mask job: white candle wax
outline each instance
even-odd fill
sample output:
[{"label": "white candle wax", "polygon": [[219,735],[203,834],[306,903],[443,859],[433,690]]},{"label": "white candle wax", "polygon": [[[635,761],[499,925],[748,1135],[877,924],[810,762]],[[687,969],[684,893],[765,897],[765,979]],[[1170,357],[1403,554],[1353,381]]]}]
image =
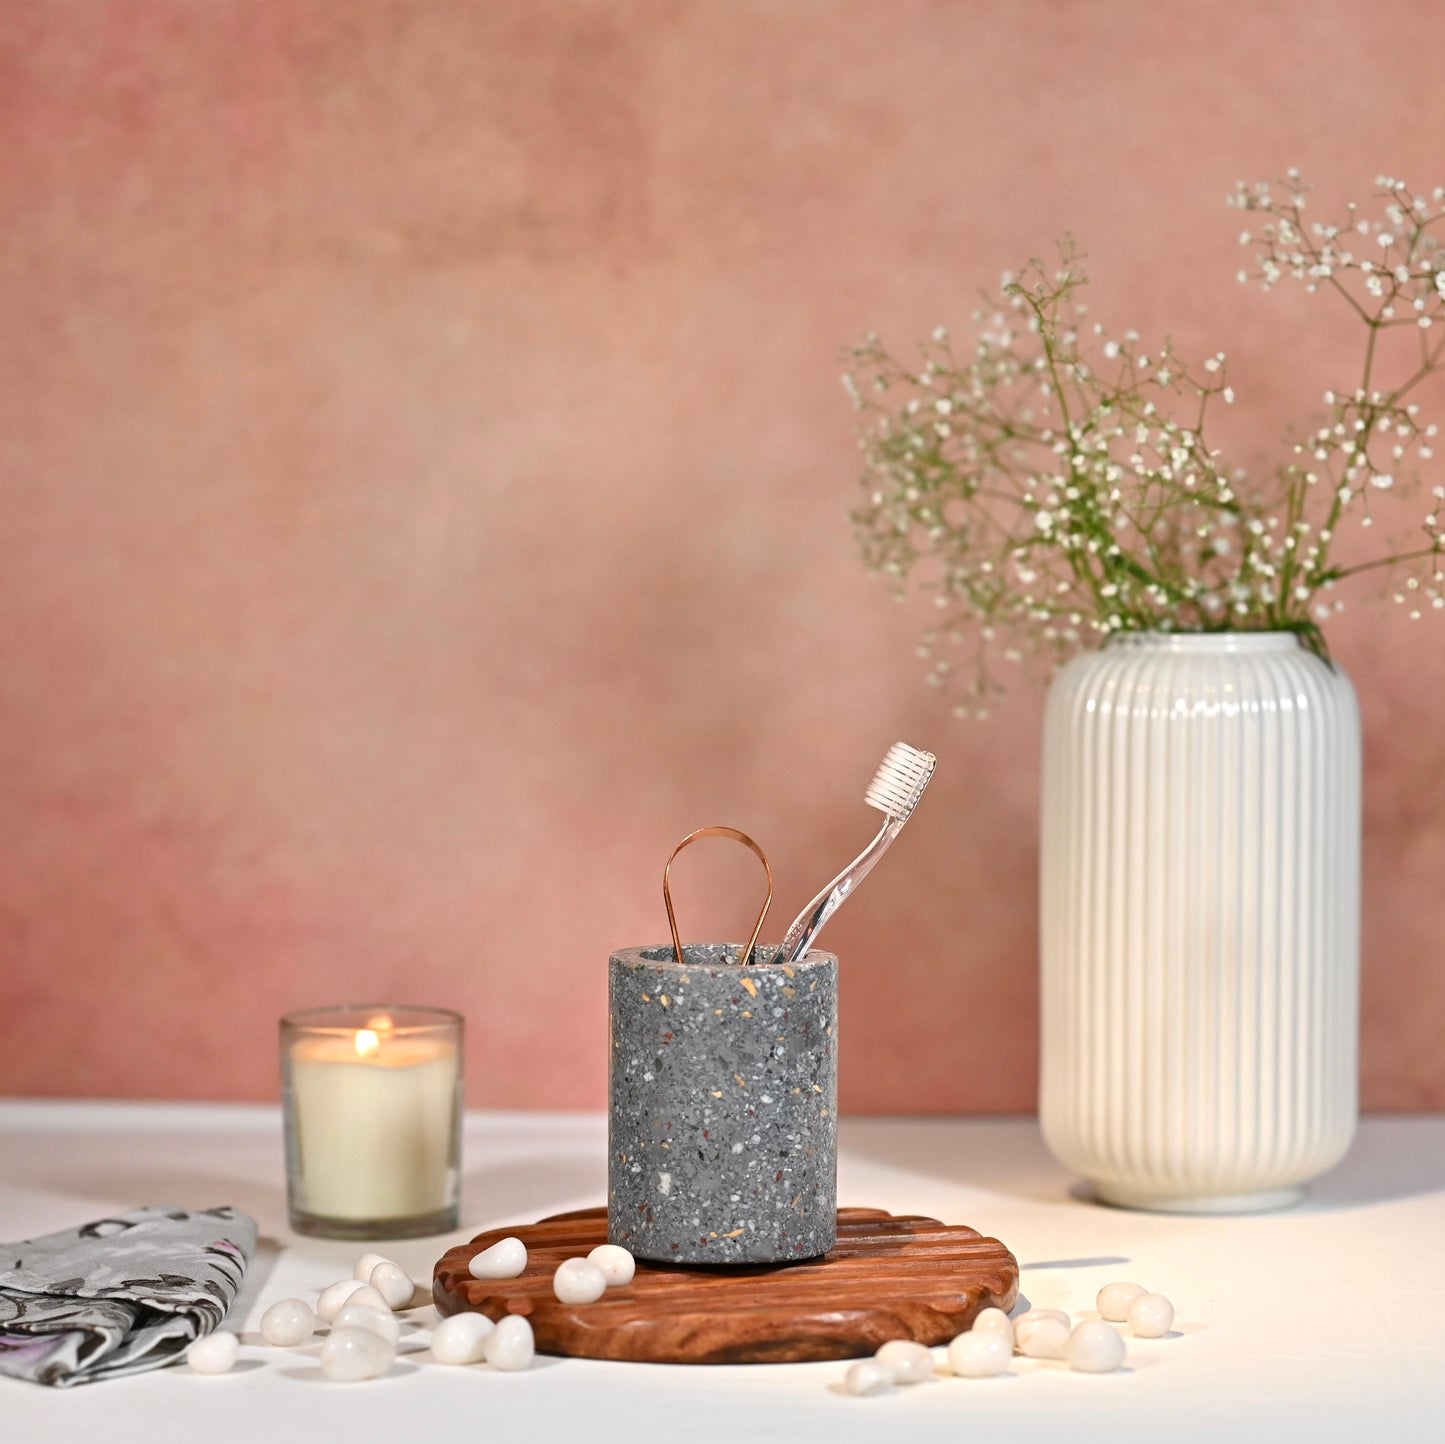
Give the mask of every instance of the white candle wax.
[{"label": "white candle wax", "polygon": [[334,1034],[302,1036],[290,1044],[290,1082],[298,1164],[307,1213],[344,1220],[369,1220],[417,1217],[446,1209],[455,1195],[454,1118],[458,1106],[459,1050],[446,1039],[397,1037],[381,1027]]}]

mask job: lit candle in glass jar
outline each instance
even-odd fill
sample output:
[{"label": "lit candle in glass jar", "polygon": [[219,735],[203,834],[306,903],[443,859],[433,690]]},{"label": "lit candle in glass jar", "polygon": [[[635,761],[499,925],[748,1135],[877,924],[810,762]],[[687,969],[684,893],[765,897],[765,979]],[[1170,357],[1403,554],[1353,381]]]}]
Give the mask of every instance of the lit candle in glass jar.
[{"label": "lit candle in glass jar", "polygon": [[291,1222],[297,1232],[354,1238],[402,1237],[444,1232],[456,1227],[459,1195],[462,1018],[445,1010],[386,1006],[308,1010],[281,1019],[282,1068]]}]

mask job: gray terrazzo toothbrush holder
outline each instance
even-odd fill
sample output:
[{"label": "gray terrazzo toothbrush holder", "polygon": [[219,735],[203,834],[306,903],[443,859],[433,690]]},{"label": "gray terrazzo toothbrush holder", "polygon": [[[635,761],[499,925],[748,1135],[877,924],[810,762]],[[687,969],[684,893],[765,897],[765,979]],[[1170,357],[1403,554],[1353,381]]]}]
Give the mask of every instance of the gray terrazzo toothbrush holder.
[{"label": "gray terrazzo toothbrush holder", "polygon": [[814,949],[792,965],[773,964],[776,948],[754,948],[754,963],[741,967],[738,944],[685,944],[680,964],[671,945],[622,949],[610,957],[609,1238],[644,1260],[693,1264],[753,1264],[801,1260],[825,1254],[836,1243],[837,957]]}]

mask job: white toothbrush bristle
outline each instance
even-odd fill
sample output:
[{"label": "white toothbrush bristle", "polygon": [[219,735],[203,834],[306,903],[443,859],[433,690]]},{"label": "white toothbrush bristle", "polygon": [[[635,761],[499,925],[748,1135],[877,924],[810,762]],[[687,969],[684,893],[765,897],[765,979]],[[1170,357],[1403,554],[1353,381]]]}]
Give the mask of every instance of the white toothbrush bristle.
[{"label": "white toothbrush bristle", "polygon": [[897,818],[906,819],[916,805],[932,775],[936,762],[934,754],[919,750],[899,741],[890,748],[866,792],[865,800],[868,805]]}]

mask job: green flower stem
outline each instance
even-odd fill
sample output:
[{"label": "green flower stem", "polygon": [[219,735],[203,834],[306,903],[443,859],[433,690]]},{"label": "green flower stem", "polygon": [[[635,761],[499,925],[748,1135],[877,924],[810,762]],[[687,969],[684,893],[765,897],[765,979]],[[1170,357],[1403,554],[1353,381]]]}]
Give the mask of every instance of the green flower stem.
[{"label": "green flower stem", "polygon": [[[1358,387],[1327,396],[1328,416],[1297,432],[1290,459],[1259,479],[1228,469],[1209,440],[1213,402],[1233,402],[1222,353],[1188,366],[1169,344],[1147,353],[1133,332],[1113,341],[1084,320],[1079,252],[1066,238],[1053,269],[1033,261],[978,318],[982,331],[972,357],[958,355],[945,332],[921,348],[921,369],[897,363],[873,336],[854,350],[850,391],[860,412],[868,504],[856,512],[865,558],[901,590],[923,562],[920,585],[938,589],[941,619],[924,637],[933,681],[953,685],[949,662],[935,653],[938,639],[975,642],[970,698],[980,706],[999,683],[988,657],[996,644],[1011,662],[1031,653],[1056,661],[1094,637],[1125,629],[1293,631],[1320,656],[1328,656],[1319,620],[1341,604],[1320,594],[1361,573],[1398,567],[1412,572],[1396,595],[1414,609],[1443,610],[1441,506],[1432,505],[1423,525],[1429,546],[1382,552],[1343,568],[1331,560],[1350,521],[1369,526],[1372,491],[1411,485],[1410,451],[1427,461],[1434,432],[1404,399],[1445,365],[1445,250],[1431,228],[1445,224],[1445,187],[1432,193],[1436,209],[1396,181],[1381,180],[1385,219],[1307,228],[1303,184],[1294,173],[1280,183],[1240,188],[1234,199],[1253,227],[1240,238],[1257,257],[1251,274],[1267,288],[1291,280],[1344,301],[1364,328]],[[1392,390],[1379,383],[1402,362],[1406,375]],[[1417,342],[1405,347],[1400,327],[1417,328]]]}]

